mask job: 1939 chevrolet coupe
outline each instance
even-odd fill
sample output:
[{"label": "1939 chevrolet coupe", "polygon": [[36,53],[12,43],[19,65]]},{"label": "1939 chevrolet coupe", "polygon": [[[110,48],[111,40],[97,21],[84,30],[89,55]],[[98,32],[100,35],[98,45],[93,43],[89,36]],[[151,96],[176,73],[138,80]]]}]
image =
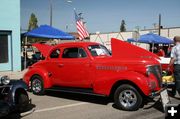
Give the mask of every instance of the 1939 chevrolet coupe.
[{"label": "1939 chevrolet coupe", "polygon": [[26,109],[29,104],[29,99],[28,95],[26,91],[27,90],[27,86],[23,81],[19,80],[10,80],[8,76],[0,76],[0,118],[6,116],[12,112],[16,112],[15,111],[20,113],[22,112]]},{"label": "1939 chevrolet coupe", "polygon": [[[142,105],[144,97],[152,96],[153,94],[161,89],[161,69],[160,64],[157,60],[157,56],[143,49],[123,41],[114,38],[111,40],[112,54],[108,51],[106,47],[98,43],[90,42],[80,42],[64,43],[53,47],[47,52],[48,49],[44,50],[45,51],[41,50],[43,55],[46,57],[45,60],[40,61],[29,67],[28,72],[24,75],[23,79],[29,86],[32,92],[39,95],[43,94],[46,89],[54,89],[68,92],[72,92],[97,95],[108,96],[113,96],[115,104],[118,108],[125,110],[136,110]],[[41,49],[41,47],[38,48]]]}]

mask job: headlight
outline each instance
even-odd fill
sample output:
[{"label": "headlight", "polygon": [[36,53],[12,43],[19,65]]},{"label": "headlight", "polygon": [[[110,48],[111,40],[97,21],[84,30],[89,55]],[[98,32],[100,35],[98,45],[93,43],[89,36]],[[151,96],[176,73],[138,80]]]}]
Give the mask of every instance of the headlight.
[{"label": "headlight", "polygon": [[157,84],[157,86],[161,87],[162,82],[161,84],[162,80],[161,67],[158,65],[154,65],[152,66],[148,66],[146,72],[147,75],[150,80],[149,81],[150,84],[151,80],[156,80]]},{"label": "headlight", "polygon": [[0,77],[0,84],[2,84],[6,85],[10,83],[10,78],[7,76],[4,76]]}]

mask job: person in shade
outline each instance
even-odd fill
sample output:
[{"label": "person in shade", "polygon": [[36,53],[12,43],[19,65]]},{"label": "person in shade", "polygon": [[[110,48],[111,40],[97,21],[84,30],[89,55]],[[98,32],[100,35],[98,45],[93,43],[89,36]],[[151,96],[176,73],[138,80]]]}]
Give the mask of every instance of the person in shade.
[{"label": "person in shade", "polygon": [[159,46],[158,50],[157,55],[161,57],[165,57],[165,53],[162,46]]},{"label": "person in shade", "polygon": [[172,66],[174,67],[174,72],[173,70],[175,82],[175,86],[172,90],[172,96],[175,96],[176,94],[176,89],[180,96],[180,36],[175,36],[174,39],[175,46],[172,48],[171,54],[171,58],[168,68],[169,71]]}]

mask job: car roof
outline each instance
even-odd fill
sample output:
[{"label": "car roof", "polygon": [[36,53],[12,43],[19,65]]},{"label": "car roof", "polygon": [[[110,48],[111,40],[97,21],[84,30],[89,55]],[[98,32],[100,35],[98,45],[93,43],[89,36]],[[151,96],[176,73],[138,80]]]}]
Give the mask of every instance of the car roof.
[{"label": "car roof", "polygon": [[81,41],[83,42],[72,42],[62,43],[55,46],[58,47],[62,47],[73,46],[77,46],[75,45],[80,46],[86,47],[90,45],[101,45],[99,43],[93,42],[87,42]]}]

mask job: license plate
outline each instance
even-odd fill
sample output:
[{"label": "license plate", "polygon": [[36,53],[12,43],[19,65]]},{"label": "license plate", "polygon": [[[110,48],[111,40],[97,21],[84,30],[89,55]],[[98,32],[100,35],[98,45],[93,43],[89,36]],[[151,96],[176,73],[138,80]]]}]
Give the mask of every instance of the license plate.
[{"label": "license plate", "polygon": [[167,89],[163,89],[165,90],[161,91],[160,95],[162,103],[162,104],[165,112],[165,106],[170,103],[170,99],[168,94]]}]

